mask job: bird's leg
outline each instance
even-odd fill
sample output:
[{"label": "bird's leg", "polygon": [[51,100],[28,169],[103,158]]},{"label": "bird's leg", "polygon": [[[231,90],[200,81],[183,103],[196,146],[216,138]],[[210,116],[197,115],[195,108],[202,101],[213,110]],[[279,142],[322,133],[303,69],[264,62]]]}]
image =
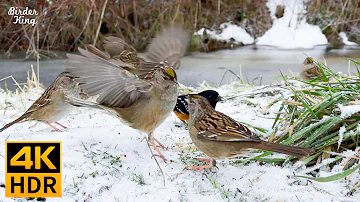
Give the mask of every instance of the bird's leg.
[{"label": "bird's leg", "polygon": [[210,163],[212,160],[209,158],[195,158],[199,161],[204,162],[211,164]]},{"label": "bird's leg", "polygon": [[188,168],[186,169],[191,170],[195,170],[199,171],[203,169],[214,168],[212,167],[217,167],[216,164],[216,160],[212,159],[200,158],[201,159],[200,161],[202,160],[209,163],[210,164],[206,164],[201,166],[188,165]]},{"label": "bird's leg", "polygon": [[[162,174],[164,182],[164,186],[165,184],[165,177],[160,165],[159,164],[156,158],[154,157],[154,159],[159,168],[161,174]],[[154,155],[152,149],[151,150],[150,144],[151,144],[147,138],[145,138],[146,141],[151,154],[152,154],[153,157]]]},{"label": "bird's leg", "polygon": [[63,132],[62,131],[49,123],[50,122],[45,121],[45,123],[54,129],[53,131],[59,132]]},{"label": "bird's leg", "polygon": [[56,124],[64,128],[65,130],[67,127],[57,122],[55,122]]},{"label": "bird's leg", "polygon": [[159,149],[154,142],[155,141],[157,141],[159,143],[153,136],[153,133],[152,132],[148,134],[148,140],[149,142],[154,148],[158,154],[154,154],[154,156],[157,156],[163,159],[165,163],[167,163],[167,159],[164,156],[160,151]]},{"label": "bird's leg", "polygon": [[167,162],[167,160],[164,156],[160,151],[156,145],[155,143],[151,143],[151,144],[157,152],[159,154],[155,154],[153,155],[159,157],[163,159],[166,164]]}]

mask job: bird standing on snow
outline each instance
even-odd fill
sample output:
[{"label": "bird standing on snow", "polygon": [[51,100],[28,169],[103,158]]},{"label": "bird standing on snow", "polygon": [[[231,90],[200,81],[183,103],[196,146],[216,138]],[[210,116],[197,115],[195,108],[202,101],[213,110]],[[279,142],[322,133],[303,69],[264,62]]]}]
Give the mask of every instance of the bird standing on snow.
[{"label": "bird standing on snow", "polygon": [[189,95],[189,111],[190,115],[189,124],[189,130],[190,136],[194,144],[203,152],[213,160],[208,159],[207,163],[212,161],[212,165],[198,166],[193,166],[192,169],[212,168],[216,163],[216,159],[230,158],[238,156],[240,154],[248,152],[249,149],[257,149],[277,152],[299,157],[307,156],[314,152],[312,149],[267,142],[262,140],[255,134],[246,127],[223,113],[216,111],[204,97],[197,95]]},{"label": "bird standing on snow", "polygon": [[21,122],[34,120],[41,121],[45,123],[51,127],[56,131],[61,132],[61,130],[50,124],[55,122],[55,123],[64,128],[67,128],[61,124],[57,122],[59,120],[70,113],[74,107],[66,102],[66,96],[70,96],[77,97],[81,96],[81,91],[77,84],[73,81],[73,77],[70,76],[68,72],[64,72],[57,76],[55,80],[44,92],[30,107],[24,114],[12,122],[5,125],[0,131],[1,132],[8,128],[14,124]]}]

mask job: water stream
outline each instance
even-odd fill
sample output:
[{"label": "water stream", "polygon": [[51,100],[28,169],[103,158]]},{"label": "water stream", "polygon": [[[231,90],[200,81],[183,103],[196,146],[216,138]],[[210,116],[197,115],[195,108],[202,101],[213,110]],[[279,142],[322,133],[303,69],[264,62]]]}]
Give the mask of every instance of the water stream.
[{"label": "water stream", "polygon": [[[307,55],[313,57],[315,60],[323,62],[326,60],[327,65],[335,71],[348,74],[352,72],[356,72],[355,66],[349,62],[349,58],[355,59],[360,61],[360,48],[347,48],[327,50],[326,46],[316,48],[309,50],[281,50],[270,47],[257,47],[248,46],[233,50],[225,50],[209,53],[193,53],[183,58],[180,69],[177,72],[179,82],[188,85],[195,86],[204,80],[213,85],[225,84],[237,80],[240,75],[245,82],[250,84],[261,85],[268,84],[281,80],[280,75],[280,70],[283,74],[290,75],[298,75],[303,61]],[[6,60],[2,59],[0,62],[0,80],[8,76],[12,75],[18,83],[25,83],[27,78],[27,73],[31,68],[32,64],[35,70],[37,66],[36,61],[24,61],[20,59],[12,60]],[[56,59],[58,60],[42,60],[39,62],[40,76],[40,81],[46,86],[50,85],[57,75],[65,70],[64,64],[64,60]],[[13,90],[17,88],[11,78],[4,81],[0,81],[0,85],[3,89],[6,81],[7,88]],[[227,71],[228,69],[238,75],[238,77]]]}]

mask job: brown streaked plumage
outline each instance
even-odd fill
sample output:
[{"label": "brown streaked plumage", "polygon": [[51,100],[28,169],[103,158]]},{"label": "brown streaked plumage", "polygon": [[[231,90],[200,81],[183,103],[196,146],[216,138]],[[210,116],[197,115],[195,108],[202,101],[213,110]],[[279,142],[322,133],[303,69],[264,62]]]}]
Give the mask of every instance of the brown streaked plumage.
[{"label": "brown streaked plumage", "polygon": [[55,80],[44,92],[30,107],[24,114],[12,122],[5,125],[0,131],[1,132],[8,128],[14,124],[25,121],[35,120],[44,122],[53,128],[57,131],[61,131],[55,127],[50,124],[55,122],[55,123],[65,128],[66,127],[56,122],[71,112],[73,108],[73,106],[66,102],[66,96],[73,96],[77,97],[82,96],[82,93],[78,86],[73,80],[73,78],[66,72],[62,72]]},{"label": "brown streaked plumage", "polygon": [[311,80],[322,75],[320,68],[315,64],[313,58],[309,57],[307,57],[302,64],[302,68],[301,71],[300,76],[302,80]]},{"label": "brown streaked plumage", "polygon": [[[119,60],[117,65],[109,61],[82,49],[78,49],[83,56],[68,54],[67,69],[73,76],[77,77],[75,80],[80,83],[80,87],[91,96],[94,95],[100,95],[95,103],[84,102],[80,100],[69,100],[70,103],[77,106],[83,106],[103,109],[119,119],[131,127],[147,133],[150,141],[156,149],[154,142],[153,132],[165,119],[171,112],[175,105],[177,98],[177,78],[176,73],[172,67],[166,61],[148,62],[144,67],[142,62],[139,66],[140,74],[136,75],[126,70],[126,68],[132,65]],[[159,48],[162,50],[168,50],[169,58],[174,53],[179,53],[177,49],[186,50],[188,40],[179,41],[190,36],[182,27],[164,29],[161,34],[156,36],[155,40],[162,44]],[[178,37],[170,35],[173,32],[168,32],[169,29],[176,29],[187,36]],[[160,35],[162,40],[157,40]],[[181,52],[182,57],[186,52]],[[177,65],[181,61],[175,61]],[[160,152],[157,150],[160,155],[165,160]],[[177,43],[177,47],[172,45]]]},{"label": "brown streaked plumage", "polygon": [[189,111],[190,115],[189,126],[189,132],[192,140],[197,147],[213,160],[227,158],[232,158],[249,151],[249,149],[256,149],[272,151],[300,157],[307,156],[314,152],[312,149],[267,142],[262,140],[245,126],[226,115],[220,112],[216,111],[204,97],[197,95],[189,95]]}]

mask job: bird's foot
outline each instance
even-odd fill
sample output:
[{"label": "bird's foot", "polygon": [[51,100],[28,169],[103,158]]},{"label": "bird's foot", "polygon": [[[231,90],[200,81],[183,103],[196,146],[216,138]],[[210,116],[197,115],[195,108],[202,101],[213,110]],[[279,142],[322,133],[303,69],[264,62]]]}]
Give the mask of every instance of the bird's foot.
[{"label": "bird's foot", "polygon": [[49,122],[45,122],[46,124],[50,126],[50,127],[54,129],[54,130],[51,131],[53,132],[63,132],[63,131],[50,124]]},{"label": "bird's foot", "polygon": [[56,129],[50,131],[53,132],[64,132],[62,130],[56,128]]},{"label": "bird's foot", "polygon": [[154,148],[158,154],[154,154],[154,156],[161,157],[159,158],[163,159],[163,160],[166,164],[167,162],[168,161],[160,151],[158,147],[157,147],[155,143],[151,143],[151,144]]},{"label": "bird's foot", "polygon": [[163,159],[163,160],[166,164],[168,161],[162,154],[154,154],[154,156],[158,157],[162,159]]},{"label": "bird's foot", "polygon": [[192,165],[188,165],[187,168],[189,170],[193,170],[200,171],[204,169],[214,168],[213,167],[213,165],[208,164],[206,165],[198,166]]},{"label": "bird's foot", "polygon": [[168,147],[166,147],[159,141],[155,138],[154,137],[154,141],[158,144],[158,147],[160,147],[165,150],[168,150]]}]

